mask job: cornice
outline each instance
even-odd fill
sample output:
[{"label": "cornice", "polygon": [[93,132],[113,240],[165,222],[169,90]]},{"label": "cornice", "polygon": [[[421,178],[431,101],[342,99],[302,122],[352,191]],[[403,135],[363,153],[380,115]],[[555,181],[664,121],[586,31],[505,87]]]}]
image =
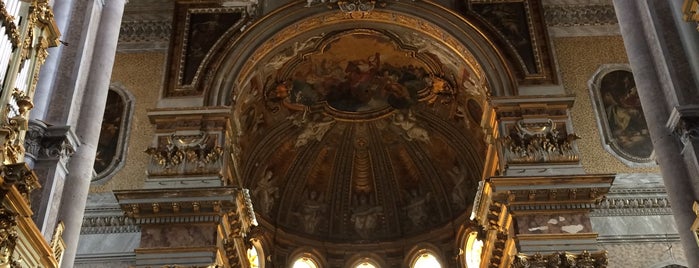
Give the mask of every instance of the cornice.
[{"label": "cornice", "polygon": [[[128,3],[125,8],[119,39],[118,52],[166,51],[169,46],[170,37],[172,33],[172,16],[174,8],[174,0],[142,0]],[[545,21],[551,35],[555,37],[580,36],[604,36],[620,34],[613,5],[609,0],[590,0],[584,1],[562,0],[549,0],[543,2]],[[251,4],[243,1],[241,3]]]},{"label": "cornice", "polygon": [[604,0],[573,1],[571,0],[549,0],[543,1],[545,21],[549,30],[549,34],[555,37],[588,36],[599,36],[620,35],[618,24],[612,1]]},{"label": "cornice", "polygon": [[169,42],[172,31],[171,20],[135,20],[131,21],[123,21],[121,26],[117,51],[122,52],[132,52],[155,51],[166,51],[169,46]]},{"label": "cornice", "polygon": [[662,178],[656,174],[617,174],[617,184],[613,185],[605,198],[590,212],[590,217],[632,216],[672,215],[671,207],[666,190],[662,182]]}]

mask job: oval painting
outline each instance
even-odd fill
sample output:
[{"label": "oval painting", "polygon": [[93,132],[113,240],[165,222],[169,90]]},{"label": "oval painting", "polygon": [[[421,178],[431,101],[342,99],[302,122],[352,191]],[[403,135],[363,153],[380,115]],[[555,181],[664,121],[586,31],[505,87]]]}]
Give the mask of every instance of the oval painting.
[{"label": "oval painting", "polygon": [[591,82],[591,88],[596,111],[605,142],[611,150],[625,160],[637,163],[646,163],[651,162],[650,158],[653,151],[652,144],[633,75],[630,69],[624,65],[616,65],[600,70]]}]

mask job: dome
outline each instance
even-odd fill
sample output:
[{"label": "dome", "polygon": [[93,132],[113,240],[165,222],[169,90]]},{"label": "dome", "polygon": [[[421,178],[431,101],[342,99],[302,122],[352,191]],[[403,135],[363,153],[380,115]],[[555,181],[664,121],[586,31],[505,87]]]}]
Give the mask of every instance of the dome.
[{"label": "dome", "polygon": [[463,61],[439,43],[420,36],[392,29],[353,28],[318,32],[286,41],[258,58],[241,88],[245,90],[235,95],[234,128],[238,131],[235,140],[237,162],[245,188],[249,189],[259,220],[293,234],[319,241],[344,243],[351,242],[384,241],[421,234],[446,225],[459,216],[469,213],[483,170],[486,148],[480,123],[486,91],[482,72]]}]

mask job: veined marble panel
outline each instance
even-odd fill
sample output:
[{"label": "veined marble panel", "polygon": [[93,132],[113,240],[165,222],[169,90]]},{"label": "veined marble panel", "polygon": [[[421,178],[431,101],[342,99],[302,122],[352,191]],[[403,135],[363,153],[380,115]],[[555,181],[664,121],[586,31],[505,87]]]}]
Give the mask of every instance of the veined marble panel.
[{"label": "veined marble panel", "polygon": [[[80,236],[78,247],[78,255],[112,254],[116,253],[119,254],[123,254],[132,253],[134,249],[138,247],[140,243],[140,233],[113,233],[109,234],[84,234]],[[104,242],[108,240],[108,244]]]}]

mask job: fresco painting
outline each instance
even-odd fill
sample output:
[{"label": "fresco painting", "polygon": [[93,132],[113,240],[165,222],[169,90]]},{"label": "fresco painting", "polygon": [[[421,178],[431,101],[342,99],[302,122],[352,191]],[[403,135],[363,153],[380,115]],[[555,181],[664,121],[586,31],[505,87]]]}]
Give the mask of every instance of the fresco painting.
[{"label": "fresco painting", "polygon": [[642,110],[640,101],[632,73],[626,70],[616,70],[608,73],[603,76],[599,84],[599,92],[598,107],[602,108],[601,116],[604,116],[611,141],[612,147],[617,146],[621,151],[621,155],[630,160],[641,161],[650,157],[653,149],[644,115]]},{"label": "fresco painting", "polygon": [[190,19],[190,26],[187,36],[188,40],[195,40],[186,44],[186,53],[185,64],[182,75],[182,85],[191,84],[199,66],[204,59],[206,55],[220,37],[231,27],[243,17],[242,13],[237,12],[233,13],[192,13]]},{"label": "fresco painting", "polygon": [[115,165],[117,150],[120,135],[122,135],[122,127],[125,113],[124,112],[126,107],[122,97],[113,90],[109,90],[107,98],[107,104],[106,106],[100,133],[98,146],[94,164],[94,169],[96,174],[101,174],[106,171],[110,165]]},{"label": "fresco painting", "polygon": [[268,90],[268,97],[281,99],[293,105],[311,106],[325,102],[334,109],[346,112],[359,112],[374,111],[388,108],[405,109],[416,103],[423,92],[428,91],[432,83],[431,75],[420,62],[409,56],[408,52],[399,50],[387,37],[370,34],[354,34],[342,36],[330,43],[324,48],[323,53],[311,55],[296,67],[291,77],[277,84],[275,88]]},{"label": "fresco painting", "polygon": [[472,6],[473,10],[479,14],[496,28],[498,32],[502,35],[515,50],[529,73],[535,73],[539,72],[534,54],[534,49],[532,44],[526,6],[527,2],[521,2],[517,3],[499,3],[477,4]]}]

